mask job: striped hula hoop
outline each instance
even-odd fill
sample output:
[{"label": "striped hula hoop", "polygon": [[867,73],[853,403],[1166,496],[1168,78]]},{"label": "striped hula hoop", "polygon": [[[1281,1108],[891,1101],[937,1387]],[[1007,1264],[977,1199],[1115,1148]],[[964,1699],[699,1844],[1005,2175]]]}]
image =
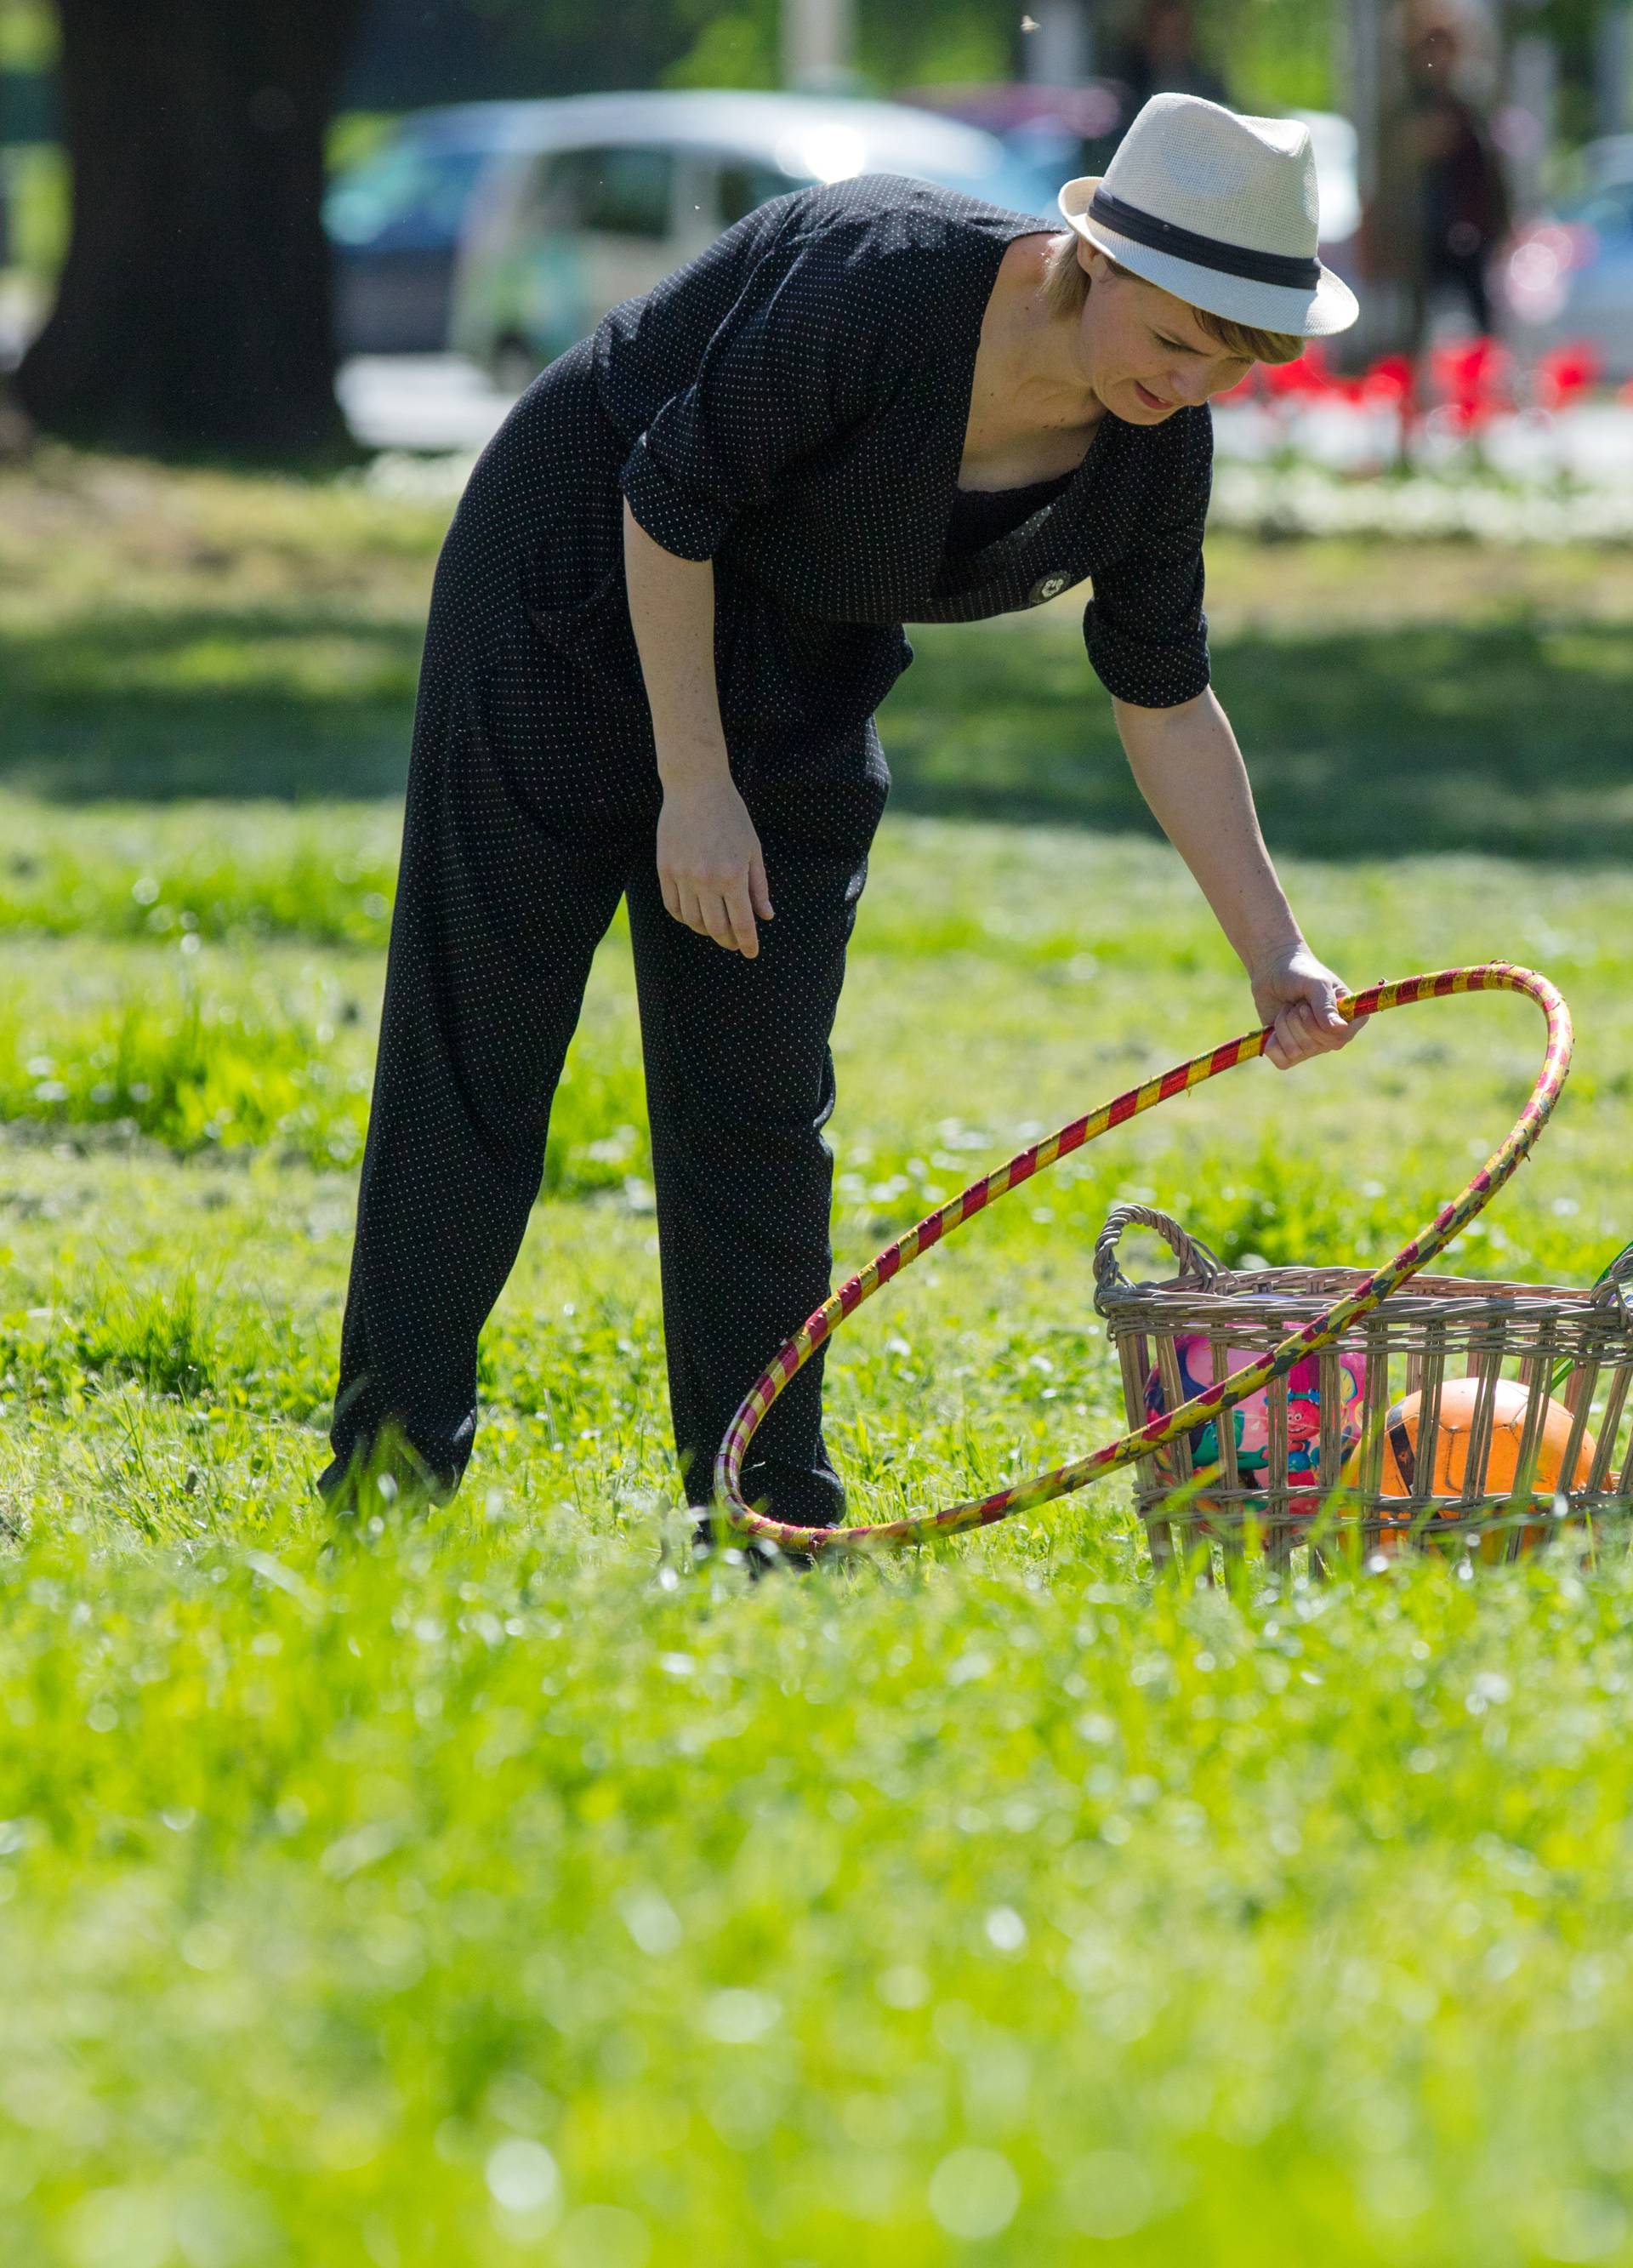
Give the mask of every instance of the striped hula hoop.
[{"label": "striped hula hoop", "polygon": [[975,1182],[920,1222],[830,1296],[781,1347],[740,1403],[716,1460],[716,1506],[729,1530],[801,1556],[826,1556],[885,1546],[918,1545],[989,1524],[1068,1493],[1124,1468],[1258,1391],[1371,1311],[1443,1249],[1478,1214],[1529,1153],[1556,1102],[1570,1067],[1573,1027],[1564,998],[1543,976],[1509,963],[1494,962],[1414,976],[1339,997],[1337,1012],[1351,1021],[1425,1000],[1477,991],[1512,991],[1534,999],[1547,1019],[1545,1057],[1525,1108],[1504,1142],[1463,1190],[1377,1271],[1257,1362],[1207,1388],[1186,1403],[1100,1449],[989,1495],[907,1518],[861,1527],[803,1528],[754,1512],[739,1492],[743,1462],[756,1430],[786,1385],[847,1317],[906,1267],[990,1204],[1109,1130],[1262,1054],[1271,1034],[1267,1027],[1181,1064],[1075,1121]]}]

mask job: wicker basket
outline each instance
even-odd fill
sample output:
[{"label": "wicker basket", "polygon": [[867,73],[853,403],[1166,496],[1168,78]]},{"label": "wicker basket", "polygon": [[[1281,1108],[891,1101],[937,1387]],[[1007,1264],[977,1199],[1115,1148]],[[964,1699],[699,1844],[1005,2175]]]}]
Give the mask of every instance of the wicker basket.
[{"label": "wicker basket", "polygon": [[[1320,1428],[1316,1473],[1289,1476],[1288,1380],[1269,1386],[1267,1486],[1243,1481],[1230,1419],[1219,1427],[1220,1463],[1199,1487],[1187,1437],[1137,1463],[1137,1501],[1156,1559],[1170,1557],[1177,1536],[1217,1538],[1232,1550],[1257,1541],[1272,1557],[1284,1559],[1296,1543],[1346,1539],[1367,1550],[1414,1540],[1481,1537],[1486,1557],[1515,1557],[1540,1535],[1540,1521],[1588,1522],[1633,1511],[1633,1455],[1622,1438],[1633,1420],[1633,1248],[1593,1291],[1420,1274],[1314,1359],[1319,1366]],[[1204,1334],[1218,1380],[1237,1349],[1262,1356],[1364,1278],[1357,1269],[1290,1267],[1232,1272],[1163,1212],[1136,1204],[1114,1207],[1095,1246],[1096,1304],[1117,1351],[1129,1425],[1145,1423],[1147,1386],[1154,1373],[1168,1410],[1186,1400],[1175,1336]],[[1419,1438],[1434,1440],[1446,1381],[1476,1379],[1465,1479],[1456,1495],[1384,1495],[1387,1413],[1401,1395],[1420,1391]],[[1590,1428],[1596,1445],[1581,1483],[1556,1495],[1530,1487],[1549,1393],[1563,1402],[1573,1418],[1560,1470],[1576,1476]],[[1532,1390],[1519,1442],[1517,1483],[1489,1487],[1496,1388],[1505,1377]],[[1339,1351],[1357,1350],[1365,1356],[1360,1454],[1352,1485],[1335,1496],[1349,1447],[1341,1436]],[[1129,1283],[1115,1256],[1122,1233],[1136,1224],[1161,1235],[1180,1262],[1177,1274],[1161,1282]],[[1293,1509],[1314,1497],[1320,1507],[1313,1519]]]}]

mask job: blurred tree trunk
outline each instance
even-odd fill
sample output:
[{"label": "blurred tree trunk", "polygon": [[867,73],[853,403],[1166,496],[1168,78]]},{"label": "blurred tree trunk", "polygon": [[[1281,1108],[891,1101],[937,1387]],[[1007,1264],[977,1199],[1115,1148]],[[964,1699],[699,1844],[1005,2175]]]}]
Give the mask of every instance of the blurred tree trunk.
[{"label": "blurred tree trunk", "polygon": [[164,453],[232,453],[290,461],[343,449],[347,436],[335,396],[328,254],[320,219],[324,133],[364,0],[55,0],[62,32],[59,86],[73,182],[73,228],[55,311],[14,375],[14,394],[38,426],[82,443]]}]

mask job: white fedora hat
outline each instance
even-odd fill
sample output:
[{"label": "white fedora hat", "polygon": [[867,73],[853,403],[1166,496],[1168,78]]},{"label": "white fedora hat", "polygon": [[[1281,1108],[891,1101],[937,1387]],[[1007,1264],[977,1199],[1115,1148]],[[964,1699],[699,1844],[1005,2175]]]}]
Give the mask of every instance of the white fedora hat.
[{"label": "white fedora hat", "polygon": [[1318,260],[1317,175],[1310,133],[1299,121],[1245,116],[1195,96],[1161,92],[1144,105],[1102,176],[1073,180],[1060,191],[1059,210],[1078,234],[1132,272],[1200,309],[1265,330],[1314,337],[1342,333],[1356,320],[1359,306],[1348,286]]}]

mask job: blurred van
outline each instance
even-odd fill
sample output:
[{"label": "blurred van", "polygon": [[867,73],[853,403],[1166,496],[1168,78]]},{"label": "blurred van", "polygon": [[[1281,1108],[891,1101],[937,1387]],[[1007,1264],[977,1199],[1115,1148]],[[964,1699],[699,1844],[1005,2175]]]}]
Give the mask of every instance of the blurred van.
[{"label": "blurred van", "polygon": [[447,349],[455,272],[469,214],[488,177],[496,166],[536,148],[535,103],[490,101],[428,109],[402,118],[379,146],[334,175],[325,196],[324,221],[331,248],[335,331],[341,355],[441,353]]},{"label": "blurred van", "polygon": [[725,91],[575,97],[529,105],[529,144],[494,160],[473,197],[453,283],[450,345],[486,368],[505,391],[519,390],[541,367],[591,331],[614,304],[644,291],[704,248],[721,231],[767,200],[804,187],[876,171],[927,180],[1043,219],[1054,214],[1056,181],[981,129],[906,107],[879,102]]}]

